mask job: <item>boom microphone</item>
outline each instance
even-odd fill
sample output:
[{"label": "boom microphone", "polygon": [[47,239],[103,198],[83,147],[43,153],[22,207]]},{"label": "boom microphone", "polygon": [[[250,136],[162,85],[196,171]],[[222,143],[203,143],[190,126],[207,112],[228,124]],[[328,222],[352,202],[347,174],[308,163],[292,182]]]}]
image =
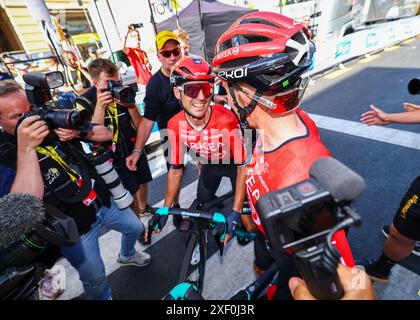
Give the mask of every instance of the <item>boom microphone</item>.
[{"label": "boom microphone", "polygon": [[363,178],[358,174],[334,158],[326,157],[318,160],[313,164],[310,170],[310,175],[314,178],[326,189],[327,189],[334,198],[339,201],[355,201],[361,196],[365,189],[365,183]]},{"label": "boom microphone", "polygon": [[45,216],[45,210],[42,201],[38,198],[30,194],[14,193],[10,193],[0,199],[0,250],[4,249],[21,238],[21,236],[35,230],[36,226],[44,220]]}]

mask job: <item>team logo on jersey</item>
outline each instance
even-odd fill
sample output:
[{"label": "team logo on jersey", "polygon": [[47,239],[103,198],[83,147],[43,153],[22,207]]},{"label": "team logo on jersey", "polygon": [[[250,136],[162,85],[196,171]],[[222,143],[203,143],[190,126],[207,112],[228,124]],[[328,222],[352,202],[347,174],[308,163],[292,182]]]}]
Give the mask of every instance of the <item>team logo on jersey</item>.
[{"label": "team logo on jersey", "polygon": [[44,174],[45,179],[50,186],[54,181],[60,177],[60,171],[56,168],[50,168],[46,174]]}]

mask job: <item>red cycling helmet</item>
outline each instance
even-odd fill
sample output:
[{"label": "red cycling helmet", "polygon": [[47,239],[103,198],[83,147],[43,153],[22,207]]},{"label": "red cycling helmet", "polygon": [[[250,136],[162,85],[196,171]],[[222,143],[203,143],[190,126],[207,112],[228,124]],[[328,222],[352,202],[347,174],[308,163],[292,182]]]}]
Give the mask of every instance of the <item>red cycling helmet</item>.
[{"label": "red cycling helmet", "polygon": [[174,66],[172,70],[170,78],[170,82],[172,86],[180,86],[187,82],[192,81],[203,81],[214,82],[214,75],[211,67],[203,58],[199,57],[192,57],[188,56],[180,59]]},{"label": "red cycling helmet", "polygon": [[[286,112],[296,107],[304,91],[296,92],[299,88],[306,87],[307,81],[303,81],[302,76],[311,66],[315,47],[306,28],[301,24],[283,15],[271,12],[253,12],[240,18],[221,36],[216,45],[213,63],[217,76],[228,82],[230,91],[235,103],[237,103],[232,87],[240,88],[235,82],[245,82],[257,90],[250,105],[246,107],[239,107],[238,111],[246,115],[254,110],[256,103],[261,102],[276,113]],[[264,103],[263,95],[275,95],[280,94],[271,105]],[[289,99],[286,95],[290,93],[294,95]]]}]

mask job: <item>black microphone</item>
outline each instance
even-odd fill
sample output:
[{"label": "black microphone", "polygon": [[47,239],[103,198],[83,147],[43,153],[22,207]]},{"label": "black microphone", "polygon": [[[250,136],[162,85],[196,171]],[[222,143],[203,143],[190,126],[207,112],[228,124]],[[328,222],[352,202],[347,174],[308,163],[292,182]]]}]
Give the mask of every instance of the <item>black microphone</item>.
[{"label": "black microphone", "polygon": [[334,158],[327,157],[317,160],[310,169],[310,175],[317,180],[319,184],[329,191],[334,198],[339,201],[356,201],[363,193],[366,186],[363,178],[358,174]]},{"label": "black microphone", "polygon": [[23,235],[35,230],[35,229],[45,218],[45,210],[42,201],[38,198],[30,194],[14,193],[10,193],[0,199],[0,250],[4,249],[19,240]]}]

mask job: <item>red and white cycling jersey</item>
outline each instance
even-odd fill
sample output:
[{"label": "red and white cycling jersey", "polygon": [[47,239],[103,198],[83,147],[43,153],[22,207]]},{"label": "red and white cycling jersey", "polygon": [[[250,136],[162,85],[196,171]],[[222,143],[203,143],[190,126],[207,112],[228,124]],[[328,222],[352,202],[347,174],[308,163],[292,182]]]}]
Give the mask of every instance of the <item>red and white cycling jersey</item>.
[{"label": "red and white cycling jersey", "polygon": [[196,131],[188,122],[185,116],[185,112],[182,111],[175,115],[168,123],[168,134],[170,145],[170,164],[175,166],[182,164],[186,146],[196,153],[203,160],[213,164],[226,163],[232,163],[231,158],[237,164],[242,164],[245,160],[245,154],[242,135],[239,123],[233,112],[220,105],[215,104],[211,106],[211,115],[209,120],[205,127],[200,131]]},{"label": "red and white cycling jersey", "polygon": [[[247,193],[252,213],[252,217],[261,232],[266,235],[255,207],[257,200],[262,196],[270,192],[287,187],[305,180],[309,178],[309,172],[310,168],[315,161],[323,157],[330,157],[331,155],[320,139],[318,131],[314,122],[304,111],[298,108],[296,112],[307,128],[307,132],[305,136],[295,138],[285,142],[273,151],[267,152],[262,152],[262,140],[260,136],[255,146],[247,175],[246,184]],[[344,232],[340,231],[332,239],[342,254],[345,264],[349,266],[354,266],[354,261],[349,247]]]}]

